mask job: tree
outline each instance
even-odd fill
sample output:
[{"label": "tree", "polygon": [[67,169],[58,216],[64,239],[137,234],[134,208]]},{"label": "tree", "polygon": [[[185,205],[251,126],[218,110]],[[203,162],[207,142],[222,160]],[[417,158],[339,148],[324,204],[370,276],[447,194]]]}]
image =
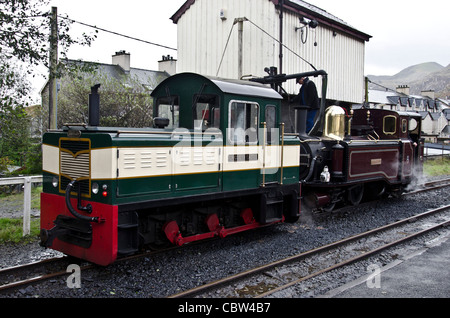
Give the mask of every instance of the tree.
[{"label": "tree", "polygon": [[88,123],[88,96],[93,85],[100,83],[100,125],[112,127],[148,127],[152,126],[152,117],[153,101],[149,90],[143,86],[139,80],[129,75],[122,75],[118,77],[110,77],[99,68],[95,71],[87,72],[80,68],[78,72],[72,72],[68,76],[64,76],[60,82],[61,89],[58,95],[58,127],[60,127],[65,123]]},{"label": "tree", "polygon": [[0,0],[0,54],[9,58],[15,58],[31,65],[38,65],[42,64],[48,66],[49,62],[48,54],[51,43],[56,41],[61,49],[64,56],[70,46],[75,44],[88,45],[95,39],[96,35],[88,35],[83,33],[80,38],[74,38],[69,33],[71,21],[68,17],[63,17],[58,20],[58,38],[54,39],[50,38],[51,14],[48,10],[49,0]]},{"label": "tree", "polygon": [[[0,158],[6,158],[1,162],[12,162],[23,165],[23,157],[28,153],[31,146],[35,147],[30,140],[29,126],[29,119],[24,109],[28,104],[28,95],[31,90],[31,84],[25,79],[26,75],[33,74],[35,66],[42,65],[49,67],[49,48],[56,43],[61,51],[61,55],[65,56],[69,47],[75,44],[89,45],[97,36],[84,34],[77,39],[69,35],[71,21],[67,17],[57,18],[58,36],[54,38],[50,37],[50,30],[53,20],[49,11],[49,0],[0,0],[0,137]],[[57,70],[51,73],[58,75],[62,73]],[[20,62],[21,67],[17,66]]]},{"label": "tree", "polygon": [[[42,65],[49,67],[49,50],[52,45],[57,44],[64,58],[69,47],[75,44],[90,45],[96,36],[83,34],[78,38],[72,37],[69,33],[71,24],[71,20],[66,17],[57,19],[58,33],[57,38],[52,38],[50,30],[52,23],[52,15],[48,10],[49,0],[0,0],[0,71],[3,75],[1,76],[0,103],[0,112],[6,112],[9,107],[15,107],[19,105],[25,106],[23,98],[30,92],[31,86],[21,80],[21,72],[17,73],[17,69],[11,66],[18,62],[22,64],[27,74],[32,74],[35,66]],[[57,68],[53,73],[58,77],[63,72]]]},{"label": "tree", "polygon": [[21,154],[25,152],[29,144],[29,119],[23,106],[27,104],[27,97],[30,89],[30,85],[23,71],[15,65],[8,61],[2,56],[0,56],[0,148],[0,158],[6,158],[3,160],[15,164],[20,164],[22,158]]}]

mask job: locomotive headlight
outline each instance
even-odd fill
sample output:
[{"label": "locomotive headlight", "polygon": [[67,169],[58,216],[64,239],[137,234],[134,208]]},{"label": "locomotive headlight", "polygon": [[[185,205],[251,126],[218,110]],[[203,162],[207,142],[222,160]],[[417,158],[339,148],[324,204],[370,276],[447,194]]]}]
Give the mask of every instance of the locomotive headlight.
[{"label": "locomotive headlight", "polygon": [[94,182],[92,185],[92,192],[93,194],[97,194],[99,191],[99,187],[98,183]]},{"label": "locomotive headlight", "polygon": [[56,187],[54,188],[58,187],[58,178],[54,177],[53,176],[52,183],[53,187]]}]

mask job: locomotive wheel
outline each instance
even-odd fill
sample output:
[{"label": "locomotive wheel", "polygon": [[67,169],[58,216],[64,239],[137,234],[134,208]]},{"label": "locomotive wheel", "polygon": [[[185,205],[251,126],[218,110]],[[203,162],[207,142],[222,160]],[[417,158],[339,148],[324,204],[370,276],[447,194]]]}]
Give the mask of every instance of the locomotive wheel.
[{"label": "locomotive wheel", "polygon": [[336,203],[334,202],[332,203],[331,203],[327,205],[322,208],[323,211],[328,213],[332,212],[336,205]]},{"label": "locomotive wheel", "polygon": [[383,198],[386,198],[388,195],[385,183],[383,182],[377,182],[373,183],[369,183],[365,184],[364,194],[363,199],[369,201],[375,200]]},{"label": "locomotive wheel", "polygon": [[354,206],[358,205],[361,201],[364,193],[364,188],[363,184],[359,184],[351,187],[347,190],[347,198],[348,202]]}]

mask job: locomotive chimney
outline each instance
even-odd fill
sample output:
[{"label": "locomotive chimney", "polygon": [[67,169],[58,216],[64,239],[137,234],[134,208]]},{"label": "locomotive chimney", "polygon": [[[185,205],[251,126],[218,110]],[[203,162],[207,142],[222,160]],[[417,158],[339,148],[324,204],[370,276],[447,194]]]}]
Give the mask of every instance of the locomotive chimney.
[{"label": "locomotive chimney", "polygon": [[89,95],[89,126],[99,126],[100,114],[99,116],[100,100],[100,95],[98,94],[98,90],[100,86],[100,83],[95,85],[91,87],[91,92]]}]

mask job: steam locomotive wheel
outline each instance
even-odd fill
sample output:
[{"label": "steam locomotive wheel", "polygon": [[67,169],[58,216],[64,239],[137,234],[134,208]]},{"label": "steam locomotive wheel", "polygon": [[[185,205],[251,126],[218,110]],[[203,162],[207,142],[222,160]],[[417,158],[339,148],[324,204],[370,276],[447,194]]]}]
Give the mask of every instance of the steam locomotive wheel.
[{"label": "steam locomotive wheel", "polygon": [[349,188],[347,191],[347,198],[348,202],[354,206],[358,205],[361,201],[364,193],[364,188],[363,184],[359,184]]},{"label": "steam locomotive wheel", "polygon": [[336,205],[336,203],[334,202],[332,203],[330,203],[322,208],[323,211],[328,213],[332,212]]}]

